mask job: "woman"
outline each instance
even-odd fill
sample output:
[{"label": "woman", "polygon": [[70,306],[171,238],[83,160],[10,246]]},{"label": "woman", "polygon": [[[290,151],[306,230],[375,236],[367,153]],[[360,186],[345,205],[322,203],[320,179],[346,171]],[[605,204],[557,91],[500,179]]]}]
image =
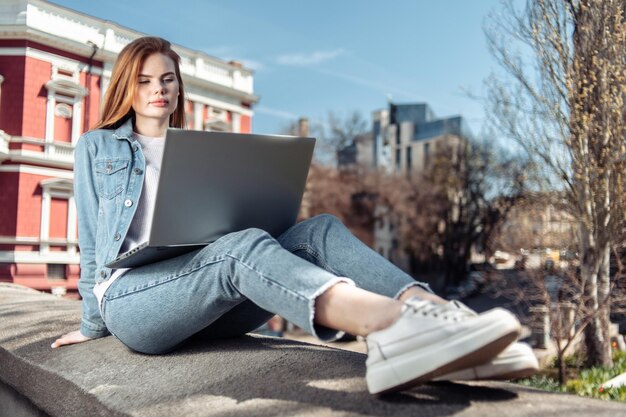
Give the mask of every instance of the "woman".
[{"label": "woman", "polygon": [[[75,193],[78,211],[81,264],[80,292],[83,298],[83,314],[80,329],[60,337],[51,347],[83,342],[112,334],[132,350],[153,354],[168,352],[192,336],[209,340],[241,335],[256,328],[277,313],[323,340],[337,339],[344,332],[368,337],[367,382],[371,393],[388,392],[488,362],[510,345],[519,334],[519,323],[511,314],[498,309],[479,315],[460,305],[444,301],[361,243],[334,217],[323,215],[297,224],[276,239],[260,229],[249,229],[229,234],[202,249],[181,256],[133,269],[112,271],[103,265],[144,239],[148,232],[165,133],[168,127],[184,128],[184,89],[179,68],[180,59],[164,39],[148,37],[135,40],[120,52],[104,102],[102,119],[94,129],[80,137],[75,150]],[[509,356],[516,343],[501,354]]]}]

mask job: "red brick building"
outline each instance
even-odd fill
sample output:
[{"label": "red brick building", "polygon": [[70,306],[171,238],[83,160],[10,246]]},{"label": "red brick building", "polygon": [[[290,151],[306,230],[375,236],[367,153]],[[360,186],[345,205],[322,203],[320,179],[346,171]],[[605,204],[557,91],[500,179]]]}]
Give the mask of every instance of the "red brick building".
[{"label": "red brick building", "polygon": [[[132,40],[145,34],[41,0],[3,0],[0,4],[0,281],[12,282],[52,292],[75,294],[79,275],[79,255],[77,245],[77,224],[73,193],[73,148],[81,133],[97,122],[104,93],[108,85],[113,64],[120,50]],[[199,130],[224,130],[247,133],[251,131],[252,107],[258,99],[253,93],[253,73],[236,62],[225,62],[200,52],[174,45],[182,60],[181,70],[186,88],[186,104],[188,127]]]}]

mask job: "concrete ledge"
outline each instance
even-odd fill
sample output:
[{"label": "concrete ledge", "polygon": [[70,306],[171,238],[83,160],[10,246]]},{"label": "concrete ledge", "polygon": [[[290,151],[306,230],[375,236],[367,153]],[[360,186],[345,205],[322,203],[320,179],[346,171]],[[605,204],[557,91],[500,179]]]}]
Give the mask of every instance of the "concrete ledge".
[{"label": "concrete ledge", "polygon": [[62,299],[12,284],[0,284],[0,383],[0,416],[29,415],[74,416],[274,416],[278,415],[407,416],[533,416],[613,416],[626,414],[626,404],[606,402],[537,391],[506,383],[447,383],[427,384],[410,391],[385,397],[368,395],[363,377],[365,372],[364,355],[357,353],[281,339],[254,336],[209,343],[191,342],[172,354],[153,356],[132,353],[112,336],[78,345],[52,350],[49,346],[56,336],[78,327],[81,303]]}]

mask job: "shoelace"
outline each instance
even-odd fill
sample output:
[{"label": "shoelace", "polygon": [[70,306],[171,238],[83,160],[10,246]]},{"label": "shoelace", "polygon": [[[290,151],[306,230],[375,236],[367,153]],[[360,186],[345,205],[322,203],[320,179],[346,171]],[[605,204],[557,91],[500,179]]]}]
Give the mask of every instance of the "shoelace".
[{"label": "shoelace", "polygon": [[431,301],[414,297],[406,301],[403,310],[411,309],[414,314],[420,314],[424,316],[431,316],[437,318],[441,317],[445,320],[459,321],[476,315],[477,314],[461,303],[458,305],[450,303],[442,304],[438,304]]},{"label": "shoelace", "polygon": [[457,300],[453,300],[449,302],[450,308],[455,308],[459,310],[464,311],[474,316],[478,315],[476,312],[468,307],[463,303]]}]

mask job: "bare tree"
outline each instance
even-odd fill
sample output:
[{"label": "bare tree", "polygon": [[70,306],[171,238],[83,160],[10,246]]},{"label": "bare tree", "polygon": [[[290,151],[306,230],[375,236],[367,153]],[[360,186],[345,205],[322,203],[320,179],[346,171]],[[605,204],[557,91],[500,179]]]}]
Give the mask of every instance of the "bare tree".
[{"label": "bare tree", "polygon": [[586,301],[587,297],[584,293],[584,284],[579,273],[577,273],[575,263],[567,267],[553,271],[547,275],[543,267],[526,270],[516,275],[514,279],[503,280],[497,285],[493,285],[488,289],[492,296],[501,296],[510,300],[512,304],[521,304],[518,309],[530,311],[530,325],[536,336],[546,333],[554,342],[559,384],[564,385],[567,379],[565,356],[578,346],[584,330],[594,315],[589,312]]},{"label": "bare tree", "polygon": [[326,129],[324,133],[324,139],[333,149],[340,150],[352,144],[355,138],[364,133],[368,128],[368,124],[360,112],[356,111],[353,111],[345,117],[338,116],[336,113],[330,112],[328,113],[327,118]]},{"label": "bare tree", "polygon": [[337,113],[329,111],[325,121],[316,125],[316,131],[319,141],[319,149],[318,160],[323,163],[337,166],[338,160],[338,154],[356,146],[355,140],[368,131],[368,123],[359,111],[353,111],[344,116]]},{"label": "bare tree", "polygon": [[510,209],[524,192],[524,165],[519,158],[509,156],[494,143],[482,143],[463,140],[456,143],[439,142],[431,162],[426,169],[410,177],[396,177],[394,187],[386,186],[381,188],[381,195],[395,218],[399,229],[404,250],[413,258],[431,265],[439,264],[437,268],[443,272],[446,286],[456,286],[466,275],[472,251],[477,249],[489,256],[494,251],[493,242]]},{"label": "bare tree", "polygon": [[307,185],[308,200],[306,210],[306,217],[327,213],[335,215],[340,218],[349,229],[360,239],[369,246],[373,246],[373,229],[376,218],[375,209],[377,200],[380,193],[380,179],[381,173],[373,170],[339,169],[317,163],[313,163],[311,168]]},{"label": "bare tree", "polygon": [[453,267],[447,269],[447,282],[457,283],[467,270],[472,248],[480,249],[488,260],[496,249],[493,244],[494,239],[511,209],[524,193],[524,176],[525,164],[517,157],[507,156],[505,152],[493,144],[479,143],[466,143],[457,152],[457,157],[433,170],[433,183],[447,185],[448,194],[455,184],[447,184],[450,180],[450,171],[455,173],[459,176],[453,180],[458,182],[457,193],[452,195],[450,208],[445,218],[444,249],[443,253],[444,263]]},{"label": "bare tree", "polygon": [[[495,297],[501,297],[511,300],[512,305],[518,305],[516,309],[523,311],[531,311],[529,323],[536,337],[546,331],[554,343],[559,384],[564,385],[568,377],[566,356],[578,349],[584,340],[584,331],[597,315],[589,301],[591,295],[585,292],[586,285],[579,271],[579,258],[568,256],[564,261],[564,257],[553,267],[548,267],[544,264],[526,268],[508,279],[491,286],[488,291]],[[615,280],[611,290],[611,306],[614,311],[623,313],[626,306],[626,292],[623,287],[626,282],[622,280]],[[615,269],[615,276],[622,276],[624,272],[624,264],[618,259]],[[554,241],[554,236],[543,235],[546,241],[535,241],[541,246],[545,247]]]},{"label": "bare tree", "polygon": [[355,146],[355,140],[367,132],[369,127],[367,121],[360,112],[356,111],[349,112],[345,116],[337,112],[332,111],[328,111],[326,118],[323,120],[309,122],[307,118],[287,123],[281,130],[282,134],[293,135],[298,135],[302,133],[300,128],[302,120],[307,120],[307,129],[311,135],[317,138],[314,159],[320,164],[337,167],[337,157],[338,153],[350,147]]},{"label": "bare tree", "polygon": [[[621,230],[624,217],[626,148],[624,144],[626,110],[624,103],[626,92],[626,29],[623,0],[528,0],[524,9],[519,11],[510,0],[506,4],[505,14],[491,20],[486,32],[491,50],[505,73],[505,78],[492,77],[489,83],[488,112],[494,125],[524,148],[543,170],[545,183],[564,193],[574,216],[578,222],[581,261],[580,272],[588,310],[595,312],[585,329],[588,365],[611,365],[609,334],[609,301],[610,289],[609,262],[611,246],[616,243],[615,231]],[[512,50],[513,45],[519,45],[520,49]]]},{"label": "bare tree", "polygon": [[[379,177],[380,173],[370,167],[360,165],[355,161],[344,166],[337,166],[337,155],[348,148],[356,148],[356,141],[366,133],[368,123],[359,112],[354,111],[344,118],[333,112],[328,112],[326,123],[313,123],[309,125],[310,134],[317,137],[316,152],[309,174],[300,217],[305,218],[324,213],[336,215],[349,227],[354,234],[369,245],[373,245],[374,206],[378,193]],[[301,127],[297,121],[285,126],[284,134],[302,134]]]}]

